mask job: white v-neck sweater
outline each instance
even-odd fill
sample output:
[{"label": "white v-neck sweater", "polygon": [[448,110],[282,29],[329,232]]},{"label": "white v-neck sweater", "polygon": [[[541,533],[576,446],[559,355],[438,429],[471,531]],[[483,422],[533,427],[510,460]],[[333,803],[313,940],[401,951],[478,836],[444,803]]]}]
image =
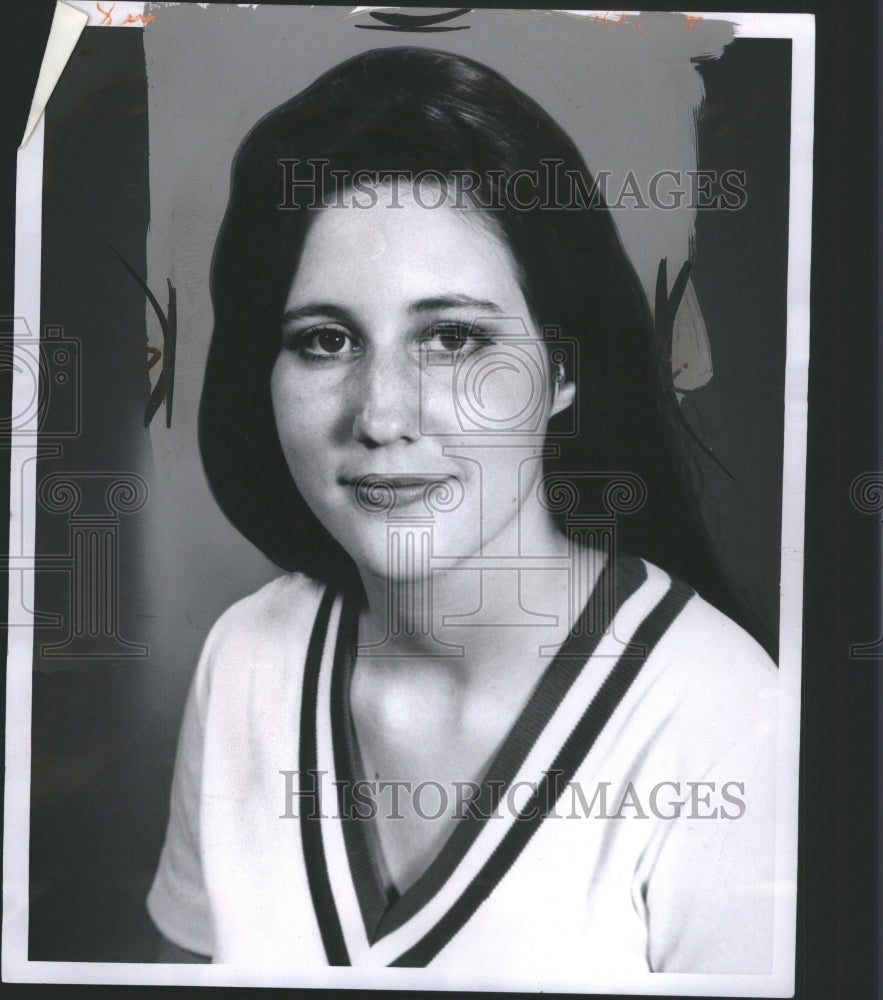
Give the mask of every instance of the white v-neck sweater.
[{"label": "white v-neck sweater", "polygon": [[[460,824],[426,874],[397,901],[383,897],[361,819],[343,821],[339,789],[356,775],[342,731],[347,727],[345,605],[308,578],[296,574],[279,578],[228,610],[210,631],[194,678],[181,730],[167,835],[147,909],[170,941],[224,964],[295,972],[333,965],[425,967],[455,970],[459,981],[480,988],[490,974],[531,989],[648,972],[764,973],[771,970],[774,902],[776,669],[761,648],[732,622],[652,565],[622,559],[615,618],[586,660],[575,642],[569,658],[554,662],[490,772],[502,775],[498,805]],[[643,644],[645,656],[621,656],[628,640]],[[549,793],[549,771],[555,772],[558,796]]]}]

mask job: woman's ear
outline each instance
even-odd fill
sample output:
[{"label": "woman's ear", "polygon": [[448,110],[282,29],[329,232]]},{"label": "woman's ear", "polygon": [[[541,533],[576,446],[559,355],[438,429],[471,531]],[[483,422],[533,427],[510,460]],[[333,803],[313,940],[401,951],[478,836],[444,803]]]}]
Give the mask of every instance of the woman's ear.
[{"label": "woman's ear", "polygon": [[556,378],[554,382],[553,397],[550,416],[553,416],[565,410],[572,405],[573,405],[576,393],[576,386],[574,382],[570,380],[565,381]]}]

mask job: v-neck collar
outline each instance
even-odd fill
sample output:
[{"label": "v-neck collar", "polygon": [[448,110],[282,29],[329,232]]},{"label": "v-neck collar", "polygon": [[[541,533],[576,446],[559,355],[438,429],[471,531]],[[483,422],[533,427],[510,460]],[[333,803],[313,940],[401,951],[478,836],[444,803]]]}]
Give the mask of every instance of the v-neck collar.
[{"label": "v-neck collar", "polygon": [[[647,580],[646,566],[641,560],[625,556],[603,569],[577,622],[550,662],[489,767],[469,811],[453,821],[452,831],[424,873],[399,896],[385,892],[378,859],[379,844],[371,840],[370,821],[353,814],[348,792],[362,776],[349,699],[358,629],[357,603],[326,593],[318,612],[307,657],[301,720],[301,783],[312,767],[314,773],[332,773],[336,796],[334,816],[323,802],[323,819],[318,824],[301,813],[301,827],[311,892],[329,963],[347,965],[352,959],[344,925],[349,921],[349,934],[366,953],[391,936],[403,946],[378,949],[386,952],[386,965],[423,965],[430,961],[496,886],[535,831],[537,825],[507,816],[509,827],[483,865],[480,880],[473,879],[434,925],[411,941],[404,928],[452,882],[495,809],[609,629],[614,615]],[[638,626],[586,710],[572,729],[561,733],[554,759],[532,796],[534,817],[542,823],[647,657],[647,637],[655,642],[692,593],[680,584],[663,588],[664,597]],[[348,869],[349,913],[331,884],[341,884],[340,862]],[[324,740],[315,738],[325,719]],[[355,908],[362,926],[354,929]],[[329,849],[334,856],[329,873]]]}]

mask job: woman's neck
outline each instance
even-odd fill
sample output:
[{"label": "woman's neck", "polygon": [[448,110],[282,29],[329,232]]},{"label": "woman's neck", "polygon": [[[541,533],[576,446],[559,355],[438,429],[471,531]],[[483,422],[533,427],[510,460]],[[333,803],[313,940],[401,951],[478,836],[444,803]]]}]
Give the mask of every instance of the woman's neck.
[{"label": "woman's neck", "polygon": [[[391,578],[362,574],[366,600],[359,622],[359,656],[400,663],[418,672],[421,662],[429,669],[477,679],[476,666],[484,672],[512,667],[513,658],[545,659],[539,651],[557,648],[565,639],[581,609],[575,606],[574,594],[588,595],[603,565],[603,557],[591,551],[572,552],[567,539],[554,529],[546,544],[534,551],[544,551],[544,561],[516,560],[487,569],[470,568],[467,560],[460,565],[410,578]],[[574,573],[578,571],[582,579],[575,589]]]}]

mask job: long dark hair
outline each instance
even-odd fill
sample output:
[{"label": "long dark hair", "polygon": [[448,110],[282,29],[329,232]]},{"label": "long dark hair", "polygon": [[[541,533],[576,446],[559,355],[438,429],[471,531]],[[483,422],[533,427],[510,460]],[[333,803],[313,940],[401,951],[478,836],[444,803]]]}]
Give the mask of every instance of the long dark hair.
[{"label": "long dark hair", "polygon": [[[598,197],[590,205],[551,203],[545,190],[530,208],[530,192],[522,186],[517,206],[500,189],[511,176],[548,178],[550,163],[557,176],[582,179],[581,191],[593,192],[592,177],[574,144],[544,110],[495,71],[462,56],[421,48],[387,48],[366,52],[331,69],[308,88],[264,117],[249,133],[236,155],[229,204],[215,250],[211,283],[215,322],[200,410],[200,444],[208,481],[218,502],[233,524],[281,568],[301,571],[339,587],[353,586],[355,571],[351,560],[309,509],[293,483],[279,444],[270,397],[270,374],[279,350],[282,309],[315,206],[327,202],[327,179],[393,172],[451,177],[463,171],[478,179],[476,194],[511,250],[534,321],[578,340],[576,433],[564,433],[574,415],[560,414],[549,427],[561,453],[546,472],[624,471],[640,477],[647,491],[646,503],[618,523],[618,547],[649,559],[692,584],[706,598],[743,625],[750,624],[723,577],[705,531],[679,430],[680,419],[671,383],[670,361],[660,344],[643,290],[623,249],[610,214]],[[581,488],[579,511],[597,513],[598,495]]]}]

